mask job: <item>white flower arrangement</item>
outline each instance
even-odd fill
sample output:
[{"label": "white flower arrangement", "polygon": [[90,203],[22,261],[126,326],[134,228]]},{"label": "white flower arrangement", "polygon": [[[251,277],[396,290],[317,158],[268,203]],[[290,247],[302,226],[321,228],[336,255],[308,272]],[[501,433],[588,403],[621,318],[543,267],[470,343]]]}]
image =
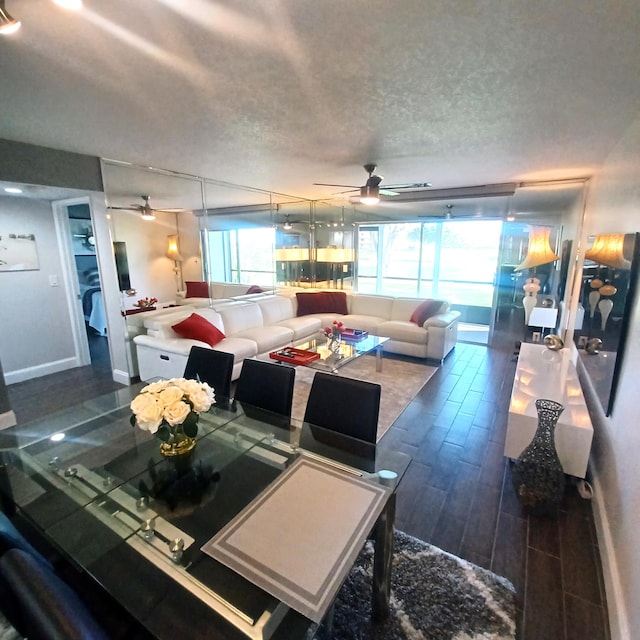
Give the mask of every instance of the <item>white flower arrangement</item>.
[{"label": "white flower arrangement", "polygon": [[167,442],[175,440],[180,428],[188,438],[194,438],[197,434],[198,427],[199,413],[209,410],[215,399],[214,391],[207,383],[181,378],[151,383],[143,388],[130,405],[133,414],[130,419],[131,425],[136,426],[155,435],[163,441]]}]

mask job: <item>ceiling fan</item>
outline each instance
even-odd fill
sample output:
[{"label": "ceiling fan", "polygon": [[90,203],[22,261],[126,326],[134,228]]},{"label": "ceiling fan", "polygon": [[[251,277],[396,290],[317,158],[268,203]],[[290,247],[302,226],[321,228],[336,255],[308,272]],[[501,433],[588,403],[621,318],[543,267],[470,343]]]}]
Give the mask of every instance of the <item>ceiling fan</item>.
[{"label": "ceiling fan", "polygon": [[275,222],[276,226],[281,223],[283,230],[288,231],[292,229],[294,224],[302,224],[309,225],[309,218],[303,219],[292,219],[290,215],[286,213],[280,222]]},{"label": "ceiling fan", "polygon": [[360,202],[363,204],[373,205],[379,203],[379,195],[394,196],[399,195],[397,190],[412,189],[418,189],[431,187],[431,183],[426,182],[422,183],[412,183],[406,184],[388,185],[382,188],[380,186],[384,176],[375,175],[376,165],[371,162],[362,166],[369,176],[364,186],[332,184],[322,183],[312,183],[317,186],[345,187],[349,190],[340,193],[347,193],[352,190],[356,191],[360,190]]},{"label": "ceiling fan", "polygon": [[452,204],[446,204],[446,212],[420,215],[416,217],[420,218],[436,220],[439,219],[450,220],[455,217],[456,219],[463,218],[482,218],[481,214],[470,209],[459,211],[454,215],[453,211],[454,205]]},{"label": "ceiling fan", "polygon": [[184,209],[178,208],[161,209],[157,208],[152,208],[149,202],[151,196],[147,195],[140,195],[145,204],[132,204],[128,207],[112,206],[108,207],[109,209],[135,211],[139,212],[144,220],[152,220],[156,218],[155,213],[157,212],[176,213],[184,211]]}]

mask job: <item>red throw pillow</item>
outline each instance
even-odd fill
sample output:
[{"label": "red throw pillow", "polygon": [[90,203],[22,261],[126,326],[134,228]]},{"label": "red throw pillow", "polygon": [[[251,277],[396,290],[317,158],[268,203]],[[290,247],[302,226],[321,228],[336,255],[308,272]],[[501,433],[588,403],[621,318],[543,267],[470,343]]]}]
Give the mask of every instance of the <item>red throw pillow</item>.
[{"label": "red throw pillow", "polygon": [[172,326],[172,329],[179,335],[184,338],[198,340],[207,343],[212,347],[224,339],[225,335],[216,327],[203,317],[195,313],[193,313],[186,319]]},{"label": "red throw pillow", "polygon": [[251,286],[250,286],[246,293],[247,294],[263,293],[263,289],[257,285],[253,285]]},{"label": "red throw pillow", "polygon": [[327,313],[348,314],[346,292],[326,292],[322,291],[317,293],[306,293],[300,292],[296,293],[297,301],[297,316],[301,316],[320,313]]},{"label": "red throw pillow", "polygon": [[208,282],[192,281],[185,282],[186,286],[186,298],[191,298],[195,297],[202,298],[208,298],[209,296]]},{"label": "red throw pillow", "polygon": [[444,301],[440,300],[427,299],[415,308],[411,316],[410,321],[419,325],[422,326],[426,320],[436,314],[440,309],[444,303]]}]

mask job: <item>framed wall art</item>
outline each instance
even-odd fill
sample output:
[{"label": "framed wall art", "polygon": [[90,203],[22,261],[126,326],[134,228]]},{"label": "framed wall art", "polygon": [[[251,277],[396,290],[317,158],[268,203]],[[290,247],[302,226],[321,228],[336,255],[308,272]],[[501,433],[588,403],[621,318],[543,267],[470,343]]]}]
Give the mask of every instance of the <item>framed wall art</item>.
[{"label": "framed wall art", "polygon": [[39,265],[35,235],[30,233],[13,233],[0,230],[0,271],[14,271],[39,270]]}]

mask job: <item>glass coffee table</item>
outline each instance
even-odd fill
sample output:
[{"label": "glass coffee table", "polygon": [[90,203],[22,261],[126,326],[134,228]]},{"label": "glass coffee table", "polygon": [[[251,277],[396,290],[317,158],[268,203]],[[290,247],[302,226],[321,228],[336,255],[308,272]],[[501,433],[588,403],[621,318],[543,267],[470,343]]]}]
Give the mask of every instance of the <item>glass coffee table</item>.
[{"label": "glass coffee table", "polygon": [[297,345],[296,349],[307,351],[318,354],[319,358],[303,364],[304,366],[326,372],[334,372],[363,355],[376,353],[376,371],[382,371],[382,347],[390,338],[369,334],[361,339],[343,338],[335,350],[329,348],[327,339],[323,333],[318,333],[317,337]]}]

